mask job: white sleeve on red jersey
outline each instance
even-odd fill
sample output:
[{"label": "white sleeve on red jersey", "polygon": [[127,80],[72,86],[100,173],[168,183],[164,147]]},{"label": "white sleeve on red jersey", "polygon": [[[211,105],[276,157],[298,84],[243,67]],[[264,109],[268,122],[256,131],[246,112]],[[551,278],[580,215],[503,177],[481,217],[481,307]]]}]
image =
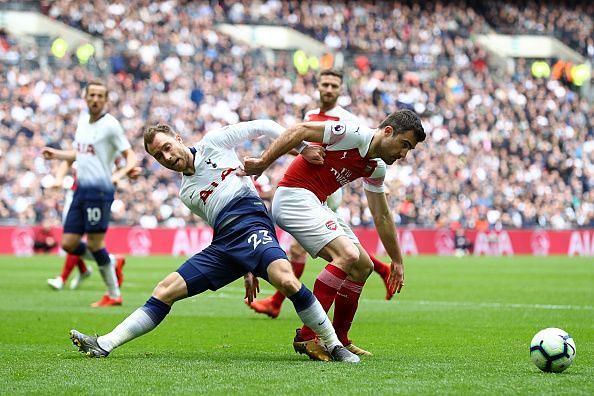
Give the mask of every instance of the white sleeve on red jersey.
[{"label": "white sleeve on red jersey", "polygon": [[384,161],[378,158],[379,159],[375,159],[377,165],[373,173],[369,177],[363,178],[363,186],[365,190],[372,192],[381,193],[385,192],[384,182],[386,173],[387,166]]},{"label": "white sleeve on red jersey", "polygon": [[212,146],[230,149],[235,147],[243,143],[248,140],[254,139],[265,136],[275,139],[286,129],[272,120],[255,120],[253,121],[243,122],[232,125],[226,126],[220,129],[208,132],[203,140],[204,144],[208,144]]},{"label": "white sleeve on red jersey", "polygon": [[323,139],[323,143],[327,145],[327,149],[332,150],[346,150],[358,148],[362,156],[366,155],[373,133],[371,129],[360,124],[340,121],[326,121]]}]

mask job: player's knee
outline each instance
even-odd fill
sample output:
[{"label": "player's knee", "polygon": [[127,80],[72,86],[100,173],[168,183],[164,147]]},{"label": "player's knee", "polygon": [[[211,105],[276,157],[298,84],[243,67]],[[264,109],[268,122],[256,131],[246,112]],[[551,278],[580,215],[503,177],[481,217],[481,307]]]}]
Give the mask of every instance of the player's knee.
[{"label": "player's knee", "polygon": [[76,245],[70,241],[62,241],[61,244],[61,248],[68,253],[71,253],[76,249],[77,245]]},{"label": "player's knee", "polygon": [[290,296],[298,292],[301,286],[301,282],[292,274],[285,274],[277,281],[277,286],[278,290],[286,296]]},{"label": "player's knee", "polygon": [[359,257],[360,253],[356,246],[352,245],[347,247],[343,250],[340,252],[340,256],[339,257],[342,262],[349,267],[354,267],[359,260]]},{"label": "player's knee", "polygon": [[373,271],[373,264],[369,258],[365,258],[361,257],[353,266],[349,273],[349,277],[353,280],[359,282],[365,282],[370,275]]},{"label": "player's knee", "polygon": [[187,288],[185,282],[177,280],[172,280],[171,275],[159,282],[153,291],[153,296],[163,302],[171,306],[174,302],[187,296]]}]

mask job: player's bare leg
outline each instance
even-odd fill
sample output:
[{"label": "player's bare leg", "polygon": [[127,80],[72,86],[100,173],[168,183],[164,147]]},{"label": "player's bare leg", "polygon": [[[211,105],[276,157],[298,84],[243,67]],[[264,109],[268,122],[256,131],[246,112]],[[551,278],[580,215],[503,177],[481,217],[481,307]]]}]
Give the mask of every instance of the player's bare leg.
[{"label": "player's bare leg", "polygon": [[[250,304],[246,299],[246,304],[257,313],[265,314],[274,319],[280,314],[281,307],[285,297],[279,290],[271,296],[266,298],[253,300]],[[304,270],[307,253],[299,243],[294,239],[289,250],[289,256],[294,275],[298,280],[302,275]]]},{"label": "player's bare leg", "polygon": [[347,350],[339,341],[327,315],[320,304],[312,293],[296,278],[288,261],[283,259],[277,259],[270,264],[267,270],[270,283],[293,302],[296,311],[303,323],[313,329],[318,335],[323,344],[323,346],[314,341],[304,344],[302,348],[294,347],[296,352],[307,354],[311,359],[327,361],[332,360],[337,360],[347,362],[356,363],[360,360],[356,355]]}]

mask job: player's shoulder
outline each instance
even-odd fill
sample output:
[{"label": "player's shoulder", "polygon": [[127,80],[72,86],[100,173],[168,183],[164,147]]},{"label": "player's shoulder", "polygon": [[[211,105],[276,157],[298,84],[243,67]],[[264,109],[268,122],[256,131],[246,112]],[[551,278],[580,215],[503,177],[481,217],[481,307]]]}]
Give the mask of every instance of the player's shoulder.
[{"label": "player's shoulder", "polygon": [[314,108],[316,109],[312,109],[306,112],[304,118],[306,121],[309,120],[310,117],[315,114],[319,114],[320,112],[320,108]]},{"label": "player's shoulder", "polygon": [[361,120],[354,114],[347,110],[341,106],[337,105],[333,109],[326,113],[329,115],[336,117],[338,117],[340,121],[355,122],[361,122]]}]

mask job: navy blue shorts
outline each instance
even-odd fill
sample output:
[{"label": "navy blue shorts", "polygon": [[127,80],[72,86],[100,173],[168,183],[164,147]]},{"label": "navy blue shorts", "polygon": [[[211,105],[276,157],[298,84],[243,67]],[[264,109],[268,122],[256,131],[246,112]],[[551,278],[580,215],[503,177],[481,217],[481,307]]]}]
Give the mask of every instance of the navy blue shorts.
[{"label": "navy blue shorts", "polygon": [[223,228],[223,230],[215,235],[211,244],[206,248],[190,258],[178,268],[177,272],[182,276],[186,283],[188,290],[188,297],[201,293],[206,290],[216,290],[228,284],[250,272],[258,277],[268,280],[267,271],[268,265],[276,259],[287,259],[287,255],[280,247],[272,220],[266,214],[255,213],[242,216]]},{"label": "navy blue shorts", "polygon": [[113,201],[113,194],[106,194],[102,193],[90,198],[88,192],[82,194],[77,189],[74,193],[72,201],[64,222],[64,233],[71,233],[81,235],[87,233],[104,233],[107,231],[110,218],[111,209],[111,205]]}]

